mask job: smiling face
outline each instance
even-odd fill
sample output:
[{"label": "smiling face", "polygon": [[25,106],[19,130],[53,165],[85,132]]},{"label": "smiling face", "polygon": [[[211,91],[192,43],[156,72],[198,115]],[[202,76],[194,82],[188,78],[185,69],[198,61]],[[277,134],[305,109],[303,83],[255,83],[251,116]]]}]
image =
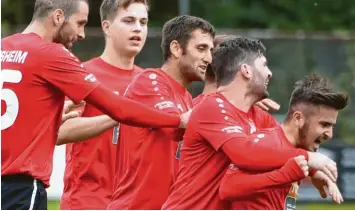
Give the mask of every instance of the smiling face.
[{"label": "smiling face", "polygon": [[272,76],[272,74],[267,64],[267,60],[264,55],[261,54],[261,55],[256,58],[252,66],[253,71],[252,72],[253,74],[250,82],[251,92],[258,96],[258,99],[261,100],[270,96],[269,95],[267,88],[268,88],[269,79],[270,80]]},{"label": "smiling face", "polygon": [[187,76],[190,81],[203,81],[204,77],[207,67],[211,62],[212,60],[213,38],[211,34],[207,33],[200,29],[196,29],[196,30],[192,32],[190,38],[187,43],[186,48],[181,50],[182,54],[178,62],[180,68],[183,74]]}]

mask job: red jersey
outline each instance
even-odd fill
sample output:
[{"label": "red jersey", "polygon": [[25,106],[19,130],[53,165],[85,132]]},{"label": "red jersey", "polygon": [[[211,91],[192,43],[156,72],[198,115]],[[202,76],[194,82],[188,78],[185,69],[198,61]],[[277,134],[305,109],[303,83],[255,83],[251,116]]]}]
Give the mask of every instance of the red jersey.
[{"label": "red jersey", "polygon": [[[178,145],[179,141],[181,141],[184,130],[180,129],[165,128],[161,129],[132,127],[122,124],[120,130],[120,138],[118,144],[118,150],[117,154],[115,192],[107,209],[160,209],[167,198],[171,186],[173,182],[177,167],[177,162],[180,157]],[[192,106],[192,98],[189,92],[179,83],[165,72],[159,69],[148,69],[134,79],[127,90],[126,96],[142,103],[170,113],[183,113],[188,111]]]},{"label": "red jersey", "polygon": [[1,72],[3,81],[2,92],[2,113],[1,120],[2,140],[1,153],[2,169],[1,175],[20,174],[26,174],[44,182],[48,187],[51,173],[54,148],[57,138],[58,129],[61,123],[63,106],[64,106],[64,97],[67,96],[76,103],[78,103],[88,96],[99,84],[93,75],[86,72],[83,67],[80,61],[62,45],[42,40],[37,34],[31,33],[29,34],[16,34],[2,39],[1,44]]},{"label": "red jersey", "polygon": [[[247,136],[256,131],[256,128],[264,128],[276,126],[278,124],[271,115],[257,107],[253,106],[248,113],[241,111],[235,107],[220,93],[215,93],[207,95],[204,100],[194,108],[190,117],[189,122],[184,137],[184,144],[181,150],[181,160],[177,180],[171,188],[171,192],[167,200],[163,206],[163,209],[178,209],[182,210],[193,209],[225,209],[229,208],[228,204],[220,199],[219,194],[219,188],[220,182],[230,163],[229,159],[221,149],[222,145],[230,140],[235,140],[241,149],[238,153],[242,155],[238,159],[248,160],[249,156],[255,153],[264,153],[263,157],[269,156],[266,150],[250,146]],[[248,161],[247,164],[251,169],[256,167]],[[272,156],[275,163],[280,157]]]},{"label": "red jersey", "polygon": [[[113,189],[114,173],[119,130],[119,125],[91,139],[83,142],[66,145],[66,168],[64,178],[64,192],[62,196],[60,206],[62,210],[75,209],[79,210],[84,209],[106,209],[113,194]],[[132,78],[138,73],[143,71],[139,66],[131,70],[126,70],[115,67],[107,63],[98,57],[83,63],[86,70],[95,75],[98,80],[113,91],[116,95],[123,95]],[[82,116],[89,117],[103,115],[102,112],[90,104],[86,104]]]},{"label": "red jersey", "polygon": [[[236,195],[240,196],[232,201],[232,210],[283,210],[290,209],[295,210],[296,206],[296,200],[298,188],[298,182],[282,184],[278,184],[279,179],[270,175],[262,174],[266,172],[246,172],[242,171],[232,164],[228,170],[225,177],[222,181],[221,188],[225,187],[232,188],[233,192],[237,191]],[[275,148],[286,149],[290,149],[295,148],[287,139],[281,127],[277,127],[272,129],[259,131],[253,135],[255,138],[255,144],[262,145],[268,145]],[[226,177],[230,178],[234,177],[234,180],[238,180],[239,185],[224,183]],[[263,138],[266,134],[273,138],[269,139],[268,141],[264,141]],[[254,182],[252,177],[256,174],[258,182]]]},{"label": "red jersey", "polygon": [[203,102],[201,101],[205,98],[206,94],[203,93],[199,95],[193,99],[193,105],[196,106],[201,102]]}]

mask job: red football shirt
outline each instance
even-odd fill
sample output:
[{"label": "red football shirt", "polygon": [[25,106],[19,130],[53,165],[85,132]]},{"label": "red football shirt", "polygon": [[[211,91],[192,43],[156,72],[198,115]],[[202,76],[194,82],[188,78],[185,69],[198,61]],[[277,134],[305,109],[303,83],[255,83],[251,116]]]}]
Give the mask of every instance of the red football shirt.
[{"label": "red football shirt", "polygon": [[[75,209],[79,210],[84,209],[106,209],[113,193],[113,186],[116,154],[119,131],[119,125],[93,138],[80,143],[70,144],[66,144],[66,166],[64,178],[64,192],[62,196],[60,206],[62,210]],[[132,70],[126,70],[115,67],[107,63],[98,57],[84,63],[84,66],[87,71],[95,75],[98,80],[113,91],[116,95],[123,95],[132,78],[138,73],[144,71],[140,68],[136,67]],[[90,117],[103,115],[103,113],[90,104],[86,104],[82,117]]]},{"label": "red football shirt", "polygon": [[[252,181],[249,177],[253,174],[258,174],[259,180],[262,180],[260,176],[263,172],[255,172],[250,173],[242,171],[232,164],[225,175],[228,177],[237,179],[240,185],[233,187],[234,191],[239,191],[237,195],[241,196],[232,201],[232,210],[277,210],[296,209],[296,200],[298,187],[298,183],[296,182],[278,185],[278,184],[271,186],[278,178],[266,178],[266,180],[272,180],[265,184],[261,181],[258,182],[258,186],[247,184]],[[255,144],[268,146],[283,149],[290,149],[295,148],[287,139],[281,127],[277,127],[272,129],[259,131],[253,135],[255,138]],[[268,139],[268,141],[264,141],[263,138],[266,134],[273,138]],[[226,183],[225,186],[230,186],[231,184]],[[245,188],[239,186],[246,186]]]},{"label": "red football shirt", "polygon": [[201,102],[203,102],[201,101],[205,98],[206,94],[203,93],[199,95],[193,99],[193,105],[196,106]]},{"label": "red football shirt", "polygon": [[[245,159],[250,155],[257,152],[263,152],[265,157],[270,155],[264,150],[259,150],[259,148],[249,148],[249,141],[244,141],[240,140],[252,133],[258,128],[274,127],[278,124],[271,115],[257,107],[253,106],[248,113],[243,112],[234,107],[222,94],[219,93],[210,94],[199,104],[193,109],[184,137],[184,144],[181,150],[180,168],[178,173],[177,180],[171,188],[171,192],[167,200],[163,206],[163,209],[225,209],[229,208],[227,203],[221,200],[219,196],[219,185],[222,178],[230,163],[229,159],[220,148],[223,144],[229,140],[233,140],[240,141],[241,153],[240,159]],[[249,164],[250,168],[254,168],[253,164]],[[274,155],[274,160],[279,158]]]},{"label": "red football shirt", "polygon": [[57,132],[61,123],[62,113],[64,102],[64,96],[68,96],[74,102],[78,103],[88,96],[99,84],[93,75],[86,72],[78,59],[61,45],[49,42],[42,39],[34,33],[28,34],[16,34],[2,39],[1,44],[1,72],[3,80],[2,93],[2,114],[1,119],[2,141],[1,151],[2,175],[19,174],[27,174],[35,178],[40,180],[49,186],[49,181],[52,170],[52,163],[54,148],[57,138]]},{"label": "red football shirt", "polygon": [[[108,209],[160,209],[167,198],[169,191],[174,179],[174,175],[176,171],[177,161],[180,157],[179,148],[177,148],[179,141],[181,141],[184,130],[167,128],[161,129],[132,127],[125,125],[121,125],[120,132],[120,138],[118,144],[117,160],[116,165],[115,191]],[[192,98],[189,92],[179,83],[165,72],[159,69],[148,69],[134,79],[127,90],[126,96],[149,106],[171,113],[183,113],[188,111],[192,106]]]}]

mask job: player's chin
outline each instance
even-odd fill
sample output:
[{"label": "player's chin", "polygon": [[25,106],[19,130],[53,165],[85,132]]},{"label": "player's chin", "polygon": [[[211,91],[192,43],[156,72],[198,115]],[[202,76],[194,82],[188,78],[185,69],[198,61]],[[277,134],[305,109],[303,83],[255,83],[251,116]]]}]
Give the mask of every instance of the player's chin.
[{"label": "player's chin", "polygon": [[204,81],[205,77],[205,74],[201,72],[197,74],[194,81]]},{"label": "player's chin", "polygon": [[308,150],[307,151],[313,152],[317,152],[317,151],[319,148],[319,146],[311,146],[313,147],[308,147]]},{"label": "player's chin", "polygon": [[67,42],[69,43],[65,43],[64,45],[68,50],[72,50],[73,46],[74,43],[72,42]]},{"label": "player's chin", "polygon": [[142,46],[129,46],[124,50],[127,50],[125,51],[131,55],[134,55],[135,56],[141,52],[142,48]]},{"label": "player's chin", "polygon": [[257,101],[260,101],[269,97],[269,92],[266,90],[264,90],[260,92],[259,95],[259,100]]}]

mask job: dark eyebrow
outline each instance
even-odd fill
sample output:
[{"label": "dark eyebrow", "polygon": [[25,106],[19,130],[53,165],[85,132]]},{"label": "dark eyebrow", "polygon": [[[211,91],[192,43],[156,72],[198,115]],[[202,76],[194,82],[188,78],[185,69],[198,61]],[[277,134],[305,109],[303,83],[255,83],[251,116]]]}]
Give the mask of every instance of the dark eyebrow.
[{"label": "dark eyebrow", "polygon": [[145,18],[141,18],[132,16],[124,16],[126,17],[122,17],[122,19],[128,18],[129,19],[142,19],[146,20],[149,18],[143,17]]},{"label": "dark eyebrow", "polygon": [[320,121],[322,124],[329,125],[334,125],[335,127],[336,123],[329,121],[322,121],[324,120]]},{"label": "dark eyebrow", "polygon": [[87,23],[87,20],[85,19],[81,19],[83,20],[79,20],[78,23],[81,25],[83,25]]}]

